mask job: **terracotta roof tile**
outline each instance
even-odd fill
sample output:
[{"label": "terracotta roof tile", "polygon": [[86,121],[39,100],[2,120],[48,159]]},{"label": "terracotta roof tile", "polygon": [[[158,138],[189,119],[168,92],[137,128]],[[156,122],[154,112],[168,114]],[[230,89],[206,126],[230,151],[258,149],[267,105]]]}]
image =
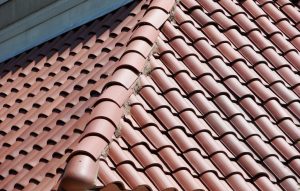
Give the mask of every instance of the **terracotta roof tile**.
[{"label": "terracotta roof tile", "polygon": [[299,34],[300,25],[299,7],[288,0],[258,0],[236,1],[222,0],[215,2],[206,0],[154,1],[133,2],[105,16],[51,40],[0,65],[0,104],[2,108],[0,115],[0,187],[4,190],[84,190],[88,189],[107,190],[297,190],[300,182],[300,130],[300,121]]}]

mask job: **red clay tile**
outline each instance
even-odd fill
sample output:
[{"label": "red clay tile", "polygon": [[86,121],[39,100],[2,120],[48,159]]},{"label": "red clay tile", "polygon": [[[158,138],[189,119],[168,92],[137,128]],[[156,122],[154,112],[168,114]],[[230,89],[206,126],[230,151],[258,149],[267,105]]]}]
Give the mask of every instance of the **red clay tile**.
[{"label": "red clay tile", "polygon": [[299,188],[298,187],[298,183],[294,180],[296,179],[290,178],[289,178],[285,180],[280,183],[280,186],[285,190],[291,190]]},{"label": "red clay tile", "polygon": [[[245,14],[239,14],[234,17],[233,18],[236,23],[238,23],[239,27],[240,25],[242,29],[247,33],[249,33],[253,31],[259,31],[258,25],[257,27],[253,22],[251,22]],[[232,1],[226,1],[227,4],[232,3]]]},{"label": "red clay tile", "polygon": [[225,7],[226,7],[226,9],[233,17],[238,14],[240,13],[244,13],[243,9],[239,6],[234,5],[236,4],[230,3],[226,3],[226,1],[221,1],[220,4]]},{"label": "red clay tile", "polygon": [[[288,22],[289,21],[284,20],[282,21],[281,21],[277,23],[276,22],[276,26],[278,26],[289,39],[293,39],[297,37],[298,35],[299,37],[299,31]],[[297,47],[296,47],[297,49],[299,48]]]},{"label": "red clay tile", "polygon": [[213,20],[203,12],[199,9],[196,9],[192,11],[191,14],[191,15],[197,22],[201,27],[204,27],[211,24],[214,24]]},{"label": "red clay tile", "polygon": [[[238,28],[238,25],[232,20],[227,18],[225,14],[221,12],[217,12],[215,13],[211,16],[216,22],[217,23],[221,26],[223,30],[227,30],[235,28]],[[248,26],[243,28],[245,30],[249,30],[245,32],[249,32],[253,30],[258,30],[257,27],[249,28],[253,26],[251,26],[251,21]],[[236,18],[242,14],[240,14],[233,18]]]},{"label": "red clay tile", "polygon": [[175,0],[167,0],[163,1],[154,1],[154,2],[150,4],[149,9],[157,8],[162,9],[166,12],[169,13],[171,10],[175,2]]},{"label": "red clay tile", "polygon": [[223,183],[225,182],[219,180],[213,173],[207,173],[201,176],[202,183],[203,182],[205,183],[207,188],[211,190],[231,190],[230,186],[226,183]]},{"label": "red clay tile", "polygon": [[287,161],[291,160],[293,158],[298,158],[299,156],[298,152],[294,148],[287,144],[285,140],[282,138],[277,138],[272,141],[272,145],[276,146],[275,147],[282,155]]},{"label": "red clay tile", "polygon": [[103,119],[99,118],[101,119],[95,119],[90,122],[85,129],[84,132],[83,136],[98,136],[105,140],[105,141],[109,143],[111,140],[111,139],[113,132],[114,134],[115,128],[108,120]]},{"label": "red clay tile", "polygon": [[145,60],[140,54],[136,53],[129,53],[124,55],[123,55],[119,62],[117,63],[118,65],[115,71],[122,68],[130,68],[137,73],[143,69]]},{"label": "red clay tile", "polygon": [[255,2],[251,0],[252,1],[243,2],[242,5],[252,16],[255,19],[264,15],[266,15],[263,11],[263,10],[259,8],[257,4],[255,4]]},{"label": "red clay tile", "polygon": [[228,183],[232,188],[232,189],[237,190],[252,190],[250,186],[246,184],[244,179],[242,178],[240,174],[233,174],[232,176],[228,177],[227,181]]},{"label": "red clay tile", "polygon": [[150,25],[143,25],[145,26],[140,26],[140,27],[136,29],[132,36],[131,35],[130,41],[133,41],[135,39],[143,39],[149,43],[151,46],[154,43],[158,35],[159,31],[152,26]]},{"label": "red clay tile", "polygon": [[168,17],[168,13],[164,12],[166,11],[161,9],[155,8],[151,9],[150,9],[141,20],[140,23],[141,24],[147,24],[151,25],[157,29],[159,29],[167,19]]},{"label": "red clay tile", "polygon": [[96,161],[93,161],[90,157],[83,155],[75,155],[68,163],[69,169],[68,167],[64,174],[64,180],[62,183],[62,188],[69,189],[88,189],[94,186],[96,179],[97,174],[98,172],[98,168],[99,168]]},{"label": "red clay tile", "polygon": [[[188,22],[185,23],[181,25],[180,26],[185,34],[192,40],[195,41],[202,40],[206,40],[206,39],[202,32],[194,29],[194,28],[193,24],[192,24]],[[180,13],[179,10],[178,12]],[[176,17],[176,14],[175,15]]]},{"label": "red clay tile", "polygon": [[[127,99],[120,95],[131,95],[132,92],[131,91],[126,89],[125,87],[117,85],[113,85],[115,86],[111,86],[106,89],[104,89],[98,100],[95,104],[96,106],[97,104],[98,103],[104,101],[109,100],[116,103],[120,108],[124,104]],[[114,94],[115,92],[119,92],[119,94]]]},{"label": "red clay tile", "polygon": [[215,12],[224,12],[222,8],[219,4],[215,3],[210,3],[209,1],[205,0],[203,1],[197,1],[209,14],[213,14]]},{"label": "red clay tile", "polygon": [[189,172],[185,170],[181,170],[179,171],[178,171],[173,174],[174,176],[180,184],[182,186],[183,190],[201,190],[201,191],[206,189],[204,185],[198,180],[193,178]]},{"label": "red clay tile", "polygon": [[190,1],[187,0],[183,0],[182,3],[187,9],[198,9],[196,8],[200,9],[202,7],[198,4],[200,3],[198,3],[194,0]]},{"label": "red clay tile", "polygon": [[145,58],[147,57],[147,56],[151,50],[152,49],[151,45],[150,45],[145,41],[141,39],[136,39],[130,42],[129,43],[127,47],[125,52],[136,52],[140,54]]},{"label": "red clay tile", "polygon": [[[93,160],[97,160],[101,154],[101,150],[105,150],[104,149],[107,144],[106,140],[101,137],[91,135],[83,138],[75,149],[70,157],[76,157],[72,155],[76,155],[83,154],[90,156]],[[97,147],[93,146],[95,145],[90,145],[90,143],[94,143],[97,144]],[[102,149],[99,149],[100,148]]]},{"label": "red clay tile", "polygon": [[126,163],[117,167],[117,172],[122,175],[122,177],[130,187],[135,188],[141,187],[139,188],[142,189],[142,187],[148,187],[146,186],[147,184],[145,178],[139,173],[129,164],[126,164]]},{"label": "red clay tile", "polygon": [[153,166],[146,169],[145,172],[150,178],[154,183],[156,187],[160,190],[164,190],[167,189],[171,190],[175,187],[170,180],[170,178],[164,174],[160,168],[156,166]]},{"label": "red clay tile", "polygon": [[299,114],[299,55],[300,47],[298,10],[289,0],[279,0],[275,2],[269,0],[247,1],[240,2],[225,0],[214,2],[206,0],[177,2],[171,1],[144,1],[131,3],[106,16],[70,32],[0,65],[0,103],[2,107],[0,131],[2,149],[0,153],[0,187],[6,190],[58,190],[59,185],[67,190],[93,188],[111,190],[151,189],[160,190],[295,190],[299,181],[300,169],[299,155],[300,147]]}]

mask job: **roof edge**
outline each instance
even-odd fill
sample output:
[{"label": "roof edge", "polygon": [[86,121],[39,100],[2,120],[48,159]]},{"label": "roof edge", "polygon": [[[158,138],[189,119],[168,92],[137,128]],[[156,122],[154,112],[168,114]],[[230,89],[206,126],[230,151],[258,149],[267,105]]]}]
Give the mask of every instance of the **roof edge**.
[{"label": "roof edge", "polygon": [[[126,45],[126,49],[121,58],[116,65],[119,65],[115,70],[110,81],[117,81],[118,75],[113,75],[116,73],[120,72],[124,75],[129,72],[128,65],[135,66],[135,64],[127,62],[126,57],[137,57],[139,51],[137,44],[140,41],[146,41],[150,47],[144,55],[142,55],[145,63],[151,53],[156,40],[159,34],[159,30],[162,26],[169,18],[169,14],[175,5],[176,5],[175,0],[159,1],[154,0],[151,3],[142,19],[137,23],[130,39]],[[106,144],[101,146],[102,150],[93,156],[89,150],[91,145],[95,145],[95,142],[86,136],[82,138],[77,147],[81,150],[75,149],[68,159],[68,163],[65,169],[65,171],[60,184],[60,188],[66,191],[75,190],[79,191],[94,188],[96,187],[96,182],[97,174],[94,170],[99,168],[97,161],[105,147],[109,146],[115,131],[115,128],[114,131],[110,131],[104,135],[103,132],[88,132],[102,135],[97,137],[100,140],[105,140]],[[84,135],[88,126],[92,123],[95,118],[100,118],[104,120],[98,124],[104,129],[107,119],[115,119],[112,124],[117,127],[123,115],[123,105],[127,102],[132,92],[131,91],[137,82],[140,74],[143,72],[144,68],[135,68],[138,72],[134,81],[127,81],[121,82],[127,91],[125,98],[121,102],[112,97],[110,101],[102,98],[106,91],[109,91],[110,86],[103,90],[91,114],[91,118],[88,122],[83,134]],[[161,10],[166,14],[164,18],[158,21],[154,21],[152,18],[155,9]],[[102,104],[107,103],[106,108],[112,108],[110,111],[103,109]],[[116,117],[114,113],[121,113]],[[131,61],[140,60],[140,58],[134,59]],[[130,79],[130,76],[127,77],[122,79]],[[99,144],[95,149],[99,149]],[[88,169],[92,169],[90,173]],[[78,160],[82,161],[79,164]],[[119,67],[123,65],[126,67]],[[110,142],[106,141],[110,139]]]}]

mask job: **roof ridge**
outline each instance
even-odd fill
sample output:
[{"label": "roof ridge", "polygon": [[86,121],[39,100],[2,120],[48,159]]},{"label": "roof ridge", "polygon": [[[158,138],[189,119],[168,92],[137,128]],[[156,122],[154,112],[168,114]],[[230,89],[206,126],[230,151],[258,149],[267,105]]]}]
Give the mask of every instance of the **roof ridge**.
[{"label": "roof ridge", "polygon": [[[145,63],[148,57],[151,53],[156,40],[159,34],[159,29],[168,19],[171,11],[176,4],[174,0],[169,0],[163,1],[153,0],[150,4],[142,18],[136,25],[132,34],[126,45],[126,49],[118,62],[114,66],[112,75],[105,84],[100,96],[98,100],[95,104],[85,128],[83,135],[77,146],[67,160],[68,162],[60,184],[61,189],[68,190],[85,190],[95,187],[99,165],[97,161],[101,155],[102,151],[109,145],[122,117],[124,114],[124,110],[123,106],[129,98],[132,93],[132,88],[136,83],[145,66],[136,62],[141,62]],[[116,93],[116,91],[122,91],[123,93]],[[121,99],[119,95],[125,95]]]}]

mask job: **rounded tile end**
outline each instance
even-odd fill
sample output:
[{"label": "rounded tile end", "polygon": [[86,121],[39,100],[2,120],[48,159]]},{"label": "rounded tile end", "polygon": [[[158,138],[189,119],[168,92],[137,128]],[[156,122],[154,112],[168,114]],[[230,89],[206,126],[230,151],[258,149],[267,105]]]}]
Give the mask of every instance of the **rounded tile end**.
[{"label": "rounded tile end", "polygon": [[99,168],[99,164],[91,158],[89,156],[83,155],[76,155],[71,158],[66,167],[60,186],[63,190],[68,191],[82,191],[90,189],[95,187],[95,185]]}]

